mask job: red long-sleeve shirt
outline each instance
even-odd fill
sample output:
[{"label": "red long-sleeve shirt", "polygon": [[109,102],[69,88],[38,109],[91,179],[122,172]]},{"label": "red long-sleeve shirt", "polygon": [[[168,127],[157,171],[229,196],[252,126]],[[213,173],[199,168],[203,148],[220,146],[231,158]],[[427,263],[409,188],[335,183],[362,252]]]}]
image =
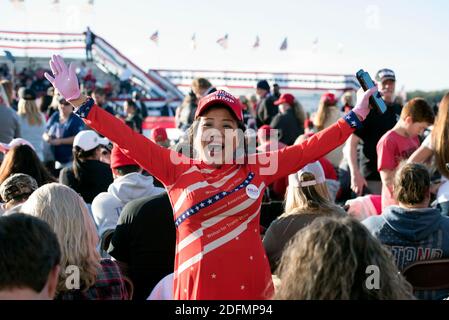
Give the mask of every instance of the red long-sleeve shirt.
[{"label": "red long-sleeve shirt", "polygon": [[95,105],[81,108],[76,112],[85,118],[86,124],[101,133],[115,143],[130,157],[146,170],[152,174],[166,186],[173,208],[175,223],[177,227],[177,243],[174,278],[174,299],[269,299],[273,293],[270,267],[260,238],[259,225],[261,203],[265,187],[281,177],[296,172],[305,165],[318,159],[344,142],[354,130],[349,124],[355,127],[357,120],[353,118],[341,119],[335,124],[315,135],[301,144],[288,147],[271,153],[250,155],[246,164],[226,164],[218,168],[182,156],[174,151],[162,147],[130,129],[119,120]]}]

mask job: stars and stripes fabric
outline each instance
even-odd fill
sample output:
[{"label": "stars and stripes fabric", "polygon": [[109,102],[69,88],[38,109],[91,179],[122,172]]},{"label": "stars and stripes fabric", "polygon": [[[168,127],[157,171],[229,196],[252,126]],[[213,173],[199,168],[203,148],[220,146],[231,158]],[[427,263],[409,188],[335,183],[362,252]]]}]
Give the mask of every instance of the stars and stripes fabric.
[{"label": "stars and stripes fabric", "polygon": [[158,31],[156,31],[150,36],[150,40],[151,40],[157,44],[158,44],[159,38],[159,36]]},{"label": "stars and stripes fabric", "polygon": [[194,49],[195,51],[197,47],[196,34],[196,33],[194,33],[191,38],[191,43],[193,51]]},{"label": "stars and stripes fabric", "polygon": [[283,51],[287,50],[288,45],[287,38],[286,36],[282,42],[280,48],[281,51]]},{"label": "stars and stripes fabric", "polygon": [[203,162],[187,158],[173,151],[160,146],[134,131],[112,115],[93,104],[90,98],[87,103],[75,111],[79,116],[83,115],[86,124],[118,145],[124,153],[163,183],[168,192],[173,211],[177,234],[177,240],[174,273],[174,299],[270,299],[273,293],[273,287],[270,268],[260,236],[260,209],[265,188],[274,181],[297,171],[305,165],[320,158],[344,142],[354,130],[347,124],[354,121],[355,114],[346,119],[342,118],[332,126],[314,135],[302,144],[263,154],[252,154],[247,157],[247,161],[213,167]]},{"label": "stars and stripes fabric", "polygon": [[319,38],[317,37],[313,40],[312,45],[312,50],[315,54],[318,50]]},{"label": "stars and stripes fabric", "polygon": [[252,48],[255,49],[259,48],[260,46],[260,40],[259,36],[256,36],[256,38]]},{"label": "stars and stripes fabric", "polygon": [[227,49],[228,47],[228,34],[225,34],[225,36],[218,39],[217,42],[223,49]]}]

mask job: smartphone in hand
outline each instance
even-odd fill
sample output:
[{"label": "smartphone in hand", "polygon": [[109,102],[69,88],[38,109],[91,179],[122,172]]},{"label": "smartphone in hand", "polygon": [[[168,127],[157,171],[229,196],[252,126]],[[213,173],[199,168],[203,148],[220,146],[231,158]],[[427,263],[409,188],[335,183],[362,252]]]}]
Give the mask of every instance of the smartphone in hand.
[{"label": "smartphone in hand", "polygon": [[[368,72],[366,72],[362,69],[356,73],[356,76],[360,84],[364,91],[366,91],[375,86],[374,82],[372,80]],[[378,112],[382,114],[387,110],[387,107],[384,101],[381,96],[380,92],[377,92],[370,97],[370,103],[377,111]]]}]

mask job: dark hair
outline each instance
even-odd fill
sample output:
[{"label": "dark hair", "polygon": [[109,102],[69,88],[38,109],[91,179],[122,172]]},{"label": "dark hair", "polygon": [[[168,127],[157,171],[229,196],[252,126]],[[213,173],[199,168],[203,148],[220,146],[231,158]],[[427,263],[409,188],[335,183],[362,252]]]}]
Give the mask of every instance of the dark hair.
[{"label": "dark hair", "polygon": [[428,169],[424,165],[416,163],[409,163],[402,166],[395,175],[394,186],[394,194],[397,201],[404,204],[413,205],[422,203],[428,195],[430,187],[430,177]]},{"label": "dark hair", "polygon": [[83,177],[83,175],[85,171],[84,166],[85,168],[85,160],[90,157],[94,156],[98,148],[102,147],[100,145],[95,148],[87,151],[84,150],[78,146],[74,146],[72,150],[73,155],[73,159],[72,168],[74,176],[78,183],[80,183]]},{"label": "dark hair", "polygon": [[47,183],[56,182],[56,180],[49,172],[40,160],[34,150],[29,145],[19,145],[8,151],[0,167],[0,184],[11,175],[15,173],[21,173],[29,175],[35,179],[39,187]]},{"label": "dark hair", "polygon": [[105,90],[102,88],[98,87],[94,89],[92,93],[92,94],[97,95],[103,96],[106,95]]},{"label": "dark hair", "polygon": [[138,109],[136,103],[131,99],[127,99],[126,101],[128,105],[128,106],[132,106],[133,108],[137,110]]},{"label": "dark hair", "polygon": [[123,166],[115,168],[116,173],[121,176],[128,175],[126,174],[137,172],[141,169],[138,165],[127,165]]},{"label": "dark hair", "polygon": [[[188,139],[187,139],[190,150],[188,156],[193,159],[195,155],[194,154],[194,139],[198,129],[199,121],[198,119],[195,119],[191,126],[189,128],[187,134]],[[248,154],[248,142],[245,136],[242,145],[241,143],[242,141],[238,144],[243,146],[243,152],[244,164],[248,163],[247,162]],[[230,113],[237,124],[237,128],[245,132],[246,128],[244,122],[237,119],[233,112],[230,111]],[[229,111],[229,107],[221,103],[217,103],[210,107],[205,110],[209,111],[211,110],[225,108]],[[238,159],[240,157],[237,155]]]},{"label": "dark hair", "polygon": [[212,85],[209,81],[208,79],[204,78],[195,78],[192,82],[192,87],[194,90],[203,89],[207,89],[211,87]]},{"label": "dark hair", "polygon": [[434,113],[432,107],[427,103],[425,99],[421,98],[413,98],[405,104],[401,112],[401,119],[405,119],[406,117],[410,116],[413,122],[426,122],[430,124],[433,124],[435,118]]},{"label": "dark hair", "polygon": [[61,254],[57,236],[46,222],[35,217],[20,213],[16,213],[0,218],[0,290],[19,288],[30,288],[37,292],[41,292],[47,283],[50,272],[60,263]]},{"label": "dark hair", "polygon": [[39,111],[43,113],[46,113],[50,106],[53,100],[53,97],[48,95],[43,95],[45,96],[42,96],[39,106]]}]

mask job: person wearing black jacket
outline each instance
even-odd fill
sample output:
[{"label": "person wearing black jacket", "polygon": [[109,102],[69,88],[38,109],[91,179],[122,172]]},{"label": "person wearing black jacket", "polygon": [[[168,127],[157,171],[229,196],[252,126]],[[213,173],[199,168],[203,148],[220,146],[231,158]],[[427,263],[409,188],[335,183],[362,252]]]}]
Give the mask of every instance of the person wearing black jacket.
[{"label": "person wearing black jacket", "polygon": [[300,135],[304,133],[304,129],[303,125],[305,116],[302,108],[299,103],[296,102],[293,95],[286,93],[287,94],[282,94],[280,98],[274,102],[274,105],[279,107],[279,112],[273,119],[270,125],[273,129],[279,130],[280,134],[280,138],[279,141],[287,145],[293,145],[295,141]]},{"label": "person wearing black jacket", "polygon": [[260,101],[257,107],[257,126],[260,127],[263,125],[269,125],[274,117],[278,112],[278,108],[274,105],[275,97],[270,94],[270,86],[266,80],[260,80],[257,84],[256,94],[260,97]]},{"label": "person wearing black jacket", "polygon": [[143,101],[141,99],[139,92],[135,91],[133,91],[132,96],[132,100],[135,104],[136,105],[143,120],[145,120],[146,117],[148,117],[148,112],[147,107]]},{"label": "person wearing black jacket", "polygon": [[109,139],[101,138],[95,131],[89,130],[78,132],[75,137],[73,145],[73,163],[72,168],[65,168],[60,171],[59,182],[70,187],[80,194],[87,204],[91,204],[93,200],[99,193],[107,191],[108,187],[113,181],[113,177],[112,172],[108,164],[99,161],[101,150],[101,146],[109,143]]},{"label": "person wearing black jacket", "polygon": [[108,252],[118,263],[123,273],[129,277],[134,285],[133,300],[146,300],[154,287],[161,279],[174,271],[176,236],[176,229],[173,220],[173,211],[167,193],[136,199],[126,204],[121,213],[115,230],[109,244]]}]

